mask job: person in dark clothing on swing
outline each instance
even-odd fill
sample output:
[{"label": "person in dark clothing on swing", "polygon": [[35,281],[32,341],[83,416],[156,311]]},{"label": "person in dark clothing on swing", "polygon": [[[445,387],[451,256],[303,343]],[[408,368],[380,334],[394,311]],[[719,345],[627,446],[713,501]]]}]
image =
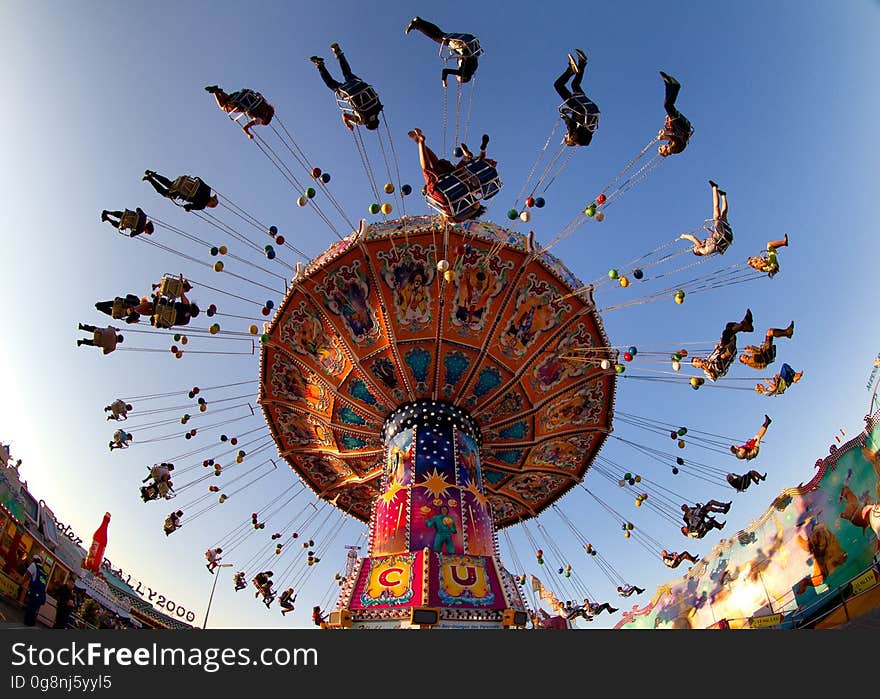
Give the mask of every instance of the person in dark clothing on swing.
[{"label": "person in dark clothing on swing", "polygon": [[747,473],[742,475],[731,473],[726,476],[727,482],[738,492],[743,492],[753,483],[757,484],[766,479],[767,474],[761,474],[755,470],[751,470]]},{"label": "person in dark clothing on swing", "polygon": [[740,332],[754,332],[752,312],[748,308],[741,322],[728,322],[725,326],[720,339],[710,355],[704,358],[695,357],[691,359],[691,363],[695,368],[703,370],[707,377],[713,382],[726,374],[737,353],[736,334]]},{"label": "person in dark clothing on swing", "polygon": [[149,221],[145,213],[140,207],[136,207],[136,211],[124,210],[103,210],[101,216],[101,222],[108,222],[114,227],[121,231],[130,230],[129,237],[134,237],[141,234],[152,234],[155,230],[153,222]]},{"label": "person in dark clothing on swing", "polygon": [[761,371],[776,360],[776,347],[774,343],[774,339],[783,337],[791,339],[793,335],[794,323],[792,320],[786,329],[776,328],[769,328],[766,332],[764,341],[760,346],[748,345],[739,358],[740,362],[750,367]]},{"label": "person in dark clothing on swing", "polygon": [[442,46],[448,47],[450,51],[457,55],[457,69],[444,68],[441,74],[442,86],[447,87],[447,79],[449,75],[455,75],[459,83],[467,83],[472,79],[478,67],[478,57],[482,51],[475,36],[467,33],[446,33],[436,25],[417,16],[409,22],[405,30],[405,35],[415,29]]},{"label": "person in dark clothing on swing", "polygon": [[376,130],[380,124],[379,115],[383,108],[374,89],[367,83],[352,73],[350,66],[338,43],[334,43],[330,46],[339,63],[345,82],[340,82],[334,79],[325,66],[325,62],[323,58],[311,55],[310,60],[315,64],[322,79],[329,89],[333,90],[339,98],[347,102],[351,111],[343,111],[342,119],[346,127],[353,131],[355,125],[361,125],[370,130]]},{"label": "person in dark clothing on swing", "polygon": [[672,568],[677,568],[684,559],[692,563],[697,563],[700,558],[687,551],[680,552],[668,552],[664,549],[661,553],[661,558],[666,566]]},{"label": "person in dark clothing on swing", "polygon": [[217,195],[211,192],[211,187],[200,179],[182,175],[173,181],[151,170],[146,170],[142,179],[149,182],[159,194],[174,201],[181,200],[188,202],[182,207],[187,211],[195,211],[216,207],[219,202]]},{"label": "person in dark clothing on swing", "polygon": [[152,305],[149,301],[145,302],[139,297],[133,294],[126,294],[126,297],[117,297],[112,300],[95,302],[96,309],[116,319],[123,319],[126,323],[131,324],[139,322],[141,314],[152,312]]},{"label": "person in dark clothing on swing", "polygon": [[[588,146],[598,125],[599,110],[595,103],[586,97],[581,87],[584,71],[588,60],[584,52],[580,49],[576,49],[577,62],[570,53],[568,57],[569,64],[566,70],[554,83],[555,90],[564,101],[559,110],[562,119],[566,125],[567,131],[564,137],[564,141],[567,146]],[[566,85],[567,81],[572,78],[570,91]]]},{"label": "person in dark clothing on swing", "polygon": [[665,85],[665,95],[664,108],[667,114],[664,126],[658,134],[658,140],[667,141],[658,147],[658,153],[663,157],[682,152],[686,147],[693,132],[693,128],[687,118],[679,112],[675,106],[675,102],[681,86],[678,80],[662,71],[659,71]]}]

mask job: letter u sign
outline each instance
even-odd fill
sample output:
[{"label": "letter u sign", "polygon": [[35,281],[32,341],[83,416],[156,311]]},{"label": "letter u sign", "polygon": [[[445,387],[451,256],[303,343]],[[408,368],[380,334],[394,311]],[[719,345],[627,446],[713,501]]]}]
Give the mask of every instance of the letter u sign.
[{"label": "letter u sign", "polygon": [[[453,580],[459,585],[463,587],[472,587],[477,581],[477,572],[475,567],[471,566],[451,566],[450,574]],[[462,570],[464,571],[465,575],[461,575]]]}]

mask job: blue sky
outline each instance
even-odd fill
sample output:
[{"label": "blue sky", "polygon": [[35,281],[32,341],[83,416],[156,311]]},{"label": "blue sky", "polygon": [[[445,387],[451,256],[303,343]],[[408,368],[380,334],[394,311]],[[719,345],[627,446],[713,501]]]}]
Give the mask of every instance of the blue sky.
[{"label": "blue sky", "polygon": [[[780,359],[805,372],[804,380],[783,397],[768,399],[749,392],[621,380],[616,409],[709,432],[749,438],[767,411],[774,421],[755,467],[769,472],[768,481],[740,495],[657,469],[656,480],[692,500],[735,497],[725,534],[757,517],[780,489],[807,481],[839,428],[857,432],[870,397],[864,386],[879,346],[869,323],[873,283],[878,97],[876,86],[878,8],[877,2],[680,3],[671,20],[667,3],[586,4],[448,3],[441,7],[395,2],[373,6],[347,1],[329,4],[268,2],[250,10],[240,3],[56,3],[0,6],[0,58],[7,69],[0,228],[6,265],[0,319],[8,337],[0,347],[2,441],[11,443],[33,491],[87,540],[105,510],[113,512],[108,556],[116,563],[190,608],[203,611],[212,581],[203,569],[203,550],[293,481],[284,468],[166,540],[160,525],[173,504],[141,503],[137,490],[147,465],[216,440],[216,432],[191,444],[180,438],[108,453],[111,428],[101,409],[113,399],[256,379],[257,357],[118,352],[104,358],[96,349],[75,347],[78,322],[105,324],[93,303],[129,292],[145,294],[162,273],[181,273],[261,301],[269,293],[229,277],[220,281],[204,268],[116,234],[98,219],[101,210],[137,206],[209,240],[215,232],[157,197],[139,177],[148,168],[170,175],[194,173],[265,222],[274,222],[292,243],[314,256],[335,239],[250,141],[233,127],[202,88],[210,84],[261,89],[311,159],[333,175],[332,190],[353,220],[365,214],[371,198],[354,146],[308,56],[322,54],[337,73],[328,45],[339,40],[356,72],[377,87],[386,109],[404,182],[421,186],[417,157],[405,131],[419,125],[437,146],[441,129],[440,61],[430,40],[402,29],[418,13],[449,31],[475,33],[483,46],[470,125],[472,147],[486,131],[506,187],[488,217],[500,223],[557,118],[553,81],[565,67],[567,52],[581,46],[591,58],[582,87],[603,112],[592,146],[579,152],[546,195],[548,205],[530,225],[545,244],[654,136],[663,119],[661,68],[682,82],[678,104],[696,128],[688,151],[667,161],[609,210],[606,222],[584,226],[553,249],[577,276],[588,281],[700,224],[711,214],[710,177],[727,189],[735,243],[727,257],[745,258],[788,231],[779,276],[692,296],[680,307],[671,300],[608,312],[603,319],[612,344],[673,348],[690,341],[714,341],[725,322],[753,309],[757,340],[765,328],[796,321],[795,338],[780,345]],[[298,611],[284,619],[220,580],[210,625],[239,626],[307,626],[310,607],[324,599],[344,561],[344,544],[358,543],[363,527],[348,522],[300,593]],[[623,535],[604,511],[584,493],[572,492],[559,506],[628,580],[651,589],[668,578],[668,569]],[[592,473],[585,484],[661,542],[683,549],[680,533]],[[539,520],[593,592],[613,601],[613,588],[552,512]],[[531,564],[535,555],[521,531],[513,529],[514,549],[526,568],[570,598],[554,574]],[[637,472],[652,469],[611,439],[603,454]],[[614,434],[666,451],[669,442],[621,424]],[[124,347],[167,347],[166,339],[129,333]],[[606,285],[597,296],[600,308],[636,294]],[[197,288],[194,298],[237,312],[228,300]],[[164,231],[161,242],[213,261]],[[716,454],[712,465],[737,470],[743,464]],[[754,378],[765,375],[737,365],[730,376]],[[428,212],[415,195],[407,203],[411,214]],[[710,536],[689,550],[706,553],[717,539]],[[222,321],[236,330],[246,321]]]}]

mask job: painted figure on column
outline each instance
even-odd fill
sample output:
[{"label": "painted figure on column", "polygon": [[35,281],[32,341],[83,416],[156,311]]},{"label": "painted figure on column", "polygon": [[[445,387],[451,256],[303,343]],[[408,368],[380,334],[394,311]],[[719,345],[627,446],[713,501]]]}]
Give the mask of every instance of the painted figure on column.
[{"label": "painted figure on column", "polygon": [[456,554],[452,537],[457,531],[453,518],[450,516],[448,507],[443,504],[440,508],[439,513],[425,522],[427,528],[435,528],[435,533],[432,550],[439,553],[443,553],[443,548],[445,545],[447,554]]}]

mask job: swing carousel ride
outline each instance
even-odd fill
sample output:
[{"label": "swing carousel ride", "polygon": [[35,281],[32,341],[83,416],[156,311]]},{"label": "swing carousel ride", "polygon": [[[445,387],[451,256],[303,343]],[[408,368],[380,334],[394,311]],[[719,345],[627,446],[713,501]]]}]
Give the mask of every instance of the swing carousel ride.
[{"label": "swing carousel ride", "polygon": [[[662,439],[731,457],[729,445],[744,441],[614,409],[618,379],[642,377],[694,389],[721,384],[737,357],[735,334],[754,330],[746,319],[714,342],[649,350],[611,343],[603,327],[602,312],[659,301],[681,305],[688,295],[769,276],[751,260],[716,266],[734,239],[724,211],[705,222],[703,236],[718,245],[694,258],[695,246],[678,236],[584,284],[549,250],[585,225],[603,226],[609,208],[667,159],[661,141],[686,143],[693,130],[676,133],[673,113],[662,130],[555,235],[525,226],[545,208],[549,188],[587,148],[556,132],[598,134],[599,108],[579,91],[570,94],[502,224],[489,221],[487,208],[507,193],[484,137],[477,157],[466,147],[480,42],[469,34],[446,34],[437,40],[450,75],[470,74],[443,91],[442,154],[435,156],[418,128],[408,134],[419,147],[429,214],[415,212],[413,187],[401,178],[395,142],[378,91],[343,66],[346,82],[331,84],[360,158],[373,200],[360,222],[348,217],[349,194],[334,192],[331,177],[304,150],[271,98],[249,89],[227,94],[216,85],[205,88],[294,190],[300,218],[314,214],[336,238],[322,253],[310,257],[300,247],[297,223],[282,231],[191,174],[172,180],[148,170],[143,179],[187,212],[174,219],[140,208],[101,215],[119,230],[124,245],[147,244],[186,262],[184,272],[163,275],[149,295],[129,294],[96,305],[151,346],[119,346],[120,351],[170,352],[172,359],[198,361],[197,354],[259,356],[259,366],[245,358],[250,375],[222,384],[119,398],[106,407],[107,419],[123,422],[109,449],[161,445],[174,438],[208,442],[180,454],[157,457],[140,491],[144,502],[172,500],[165,535],[213,516],[208,568],[221,559],[234,564],[236,591],[252,581],[267,608],[278,597],[284,615],[321,562],[336,555],[337,537],[347,521],[367,523],[366,556],[350,545],[345,568],[333,574],[325,600],[315,600],[314,622],[332,627],[569,627],[602,611],[584,575],[541,523],[541,514],[554,512],[588,560],[624,597],[640,590],[590,543],[584,529],[613,525],[657,560],[675,568],[681,539],[641,529],[627,511],[595,493],[588,480],[603,478],[687,537],[705,536],[707,517],[681,528],[683,504],[692,502],[668,480],[681,474],[726,488],[728,471],[663,447]],[[235,510],[236,496],[279,470],[281,460],[297,475],[248,515]],[[599,505],[605,525],[564,508],[564,495],[581,490]],[[642,475],[600,453],[612,438],[647,465]],[[528,575],[509,533],[520,529],[545,580]],[[82,326],[107,353],[108,331]],[[446,119],[448,92],[456,94],[454,133]],[[641,440],[613,434],[622,425],[646,433]],[[236,524],[218,538],[218,510]],[[202,309],[187,297],[197,293],[215,295]],[[623,301],[599,303],[619,292]]]}]

